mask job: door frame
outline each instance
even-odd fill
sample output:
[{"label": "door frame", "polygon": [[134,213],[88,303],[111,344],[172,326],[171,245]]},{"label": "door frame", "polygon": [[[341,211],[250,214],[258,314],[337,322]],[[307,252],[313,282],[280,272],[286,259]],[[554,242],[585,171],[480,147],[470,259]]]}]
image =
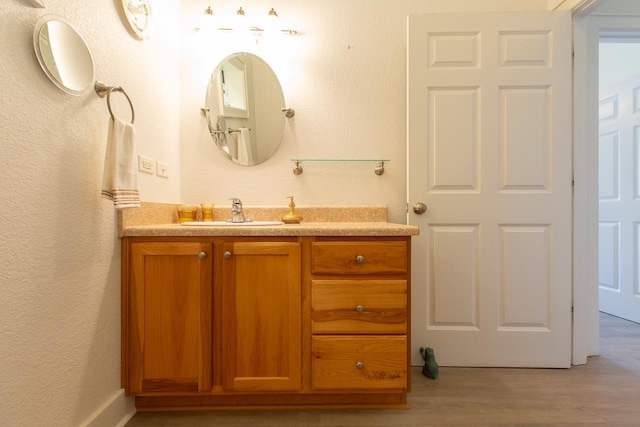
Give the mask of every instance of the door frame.
[{"label": "door frame", "polygon": [[573,253],[573,291],[574,322],[573,329],[573,365],[585,364],[588,356],[599,354],[599,308],[598,285],[598,109],[598,66],[598,46],[601,33],[624,32],[632,28],[638,28],[638,16],[622,16],[590,15],[594,8],[606,2],[606,0],[591,1],[589,7],[574,13],[573,26],[574,52],[574,135],[573,139],[574,183],[573,225],[574,231]]}]

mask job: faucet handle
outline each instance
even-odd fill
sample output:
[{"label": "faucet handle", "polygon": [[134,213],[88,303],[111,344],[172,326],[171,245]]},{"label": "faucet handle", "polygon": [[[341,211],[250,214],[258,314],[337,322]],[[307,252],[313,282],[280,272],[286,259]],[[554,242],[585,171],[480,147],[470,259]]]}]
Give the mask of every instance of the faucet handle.
[{"label": "faucet handle", "polygon": [[232,209],[237,210],[242,210],[242,203],[240,199],[238,198],[230,198],[231,199],[228,199],[232,201]]},{"label": "faucet handle", "polygon": [[229,221],[235,223],[250,222],[251,220],[244,217],[243,209],[241,200],[237,198],[231,198],[232,202],[231,211],[232,219]]}]

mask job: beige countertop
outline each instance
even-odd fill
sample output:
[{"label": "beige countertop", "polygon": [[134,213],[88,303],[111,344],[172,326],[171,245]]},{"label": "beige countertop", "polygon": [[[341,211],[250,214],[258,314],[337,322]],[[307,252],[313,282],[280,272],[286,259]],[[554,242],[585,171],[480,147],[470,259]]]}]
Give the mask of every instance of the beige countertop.
[{"label": "beige countertop", "polygon": [[162,224],[127,227],[124,231],[124,236],[406,236],[417,235],[419,231],[418,227],[384,222],[302,222],[298,224],[285,224],[270,226],[186,226],[178,224]]},{"label": "beige countertop", "polygon": [[[303,221],[298,224],[287,224],[259,226],[232,226],[180,225],[177,220],[176,205],[152,203],[143,203],[142,208],[120,211],[118,219],[119,237],[142,236],[269,236],[411,236],[419,234],[419,227],[387,222],[386,206],[366,206],[306,207],[296,208],[296,212],[303,216]],[[287,210],[282,208],[264,207],[249,207],[245,209],[245,214],[255,220],[278,220]],[[228,209],[215,207],[214,220],[223,220],[228,213]]]}]

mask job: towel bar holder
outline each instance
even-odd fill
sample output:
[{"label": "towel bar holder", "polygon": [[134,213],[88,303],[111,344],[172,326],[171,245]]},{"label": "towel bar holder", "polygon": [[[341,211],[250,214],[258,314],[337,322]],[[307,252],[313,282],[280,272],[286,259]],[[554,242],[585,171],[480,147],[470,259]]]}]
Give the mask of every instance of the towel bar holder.
[{"label": "towel bar holder", "polygon": [[99,97],[103,98],[107,97],[107,103],[108,109],[112,119],[115,119],[111,106],[110,101],[110,97],[112,92],[121,92],[126,98],[129,103],[131,110],[131,124],[134,124],[135,118],[135,113],[133,105],[131,99],[121,86],[108,86],[100,81],[96,81],[94,87],[95,91]]},{"label": "towel bar holder", "polygon": [[[281,108],[281,111],[286,114],[284,115],[288,118],[291,118],[295,116],[295,110],[292,108]],[[200,108],[202,114],[206,117],[207,113],[208,113],[212,110],[208,107],[204,107]]]}]

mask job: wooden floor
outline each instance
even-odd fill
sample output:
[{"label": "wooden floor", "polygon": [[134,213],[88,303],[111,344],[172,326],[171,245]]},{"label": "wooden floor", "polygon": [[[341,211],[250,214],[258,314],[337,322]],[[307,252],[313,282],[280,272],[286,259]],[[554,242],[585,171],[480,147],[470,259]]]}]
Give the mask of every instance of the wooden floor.
[{"label": "wooden floor", "polygon": [[524,369],[440,368],[438,380],[431,380],[421,375],[420,368],[413,368],[412,392],[409,396],[410,410],[381,410],[347,411],[320,410],[203,412],[175,413],[137,413],[127,425],[131,427],[148,426],[196,427],[203,426],[394,426],[535,426],[543,425],[564,426],[640,426],[640,325],[602,314],[601,319],[601,356],[590,358],[587,365],[575,366],[569,369]]}]

